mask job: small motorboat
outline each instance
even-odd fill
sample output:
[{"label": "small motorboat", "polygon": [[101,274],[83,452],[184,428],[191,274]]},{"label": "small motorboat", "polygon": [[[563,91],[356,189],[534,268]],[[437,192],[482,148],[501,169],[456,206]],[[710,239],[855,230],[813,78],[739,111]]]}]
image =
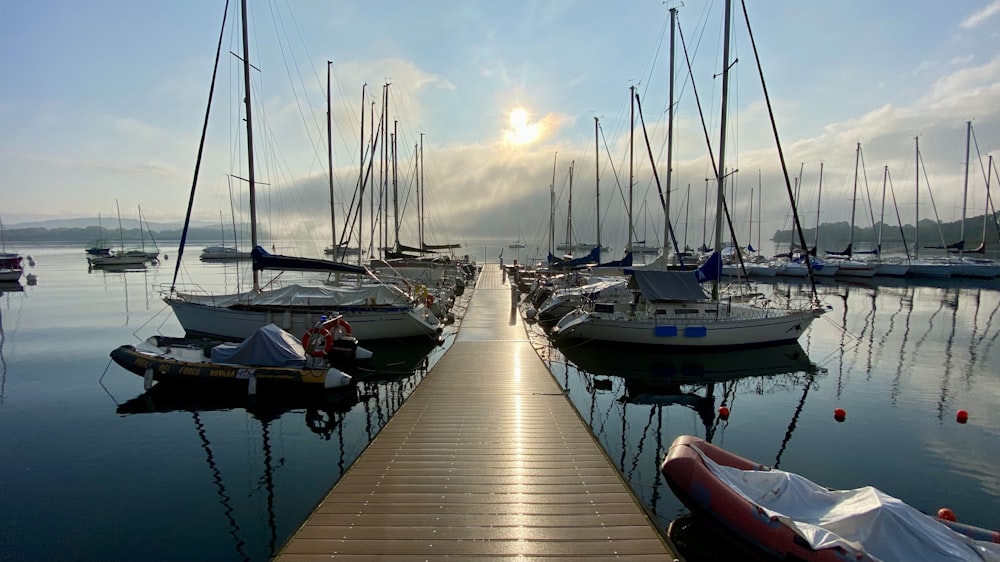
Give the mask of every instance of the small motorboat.
[{"label": "small motorboat", "polygon": [[705,518],[725,531],[739,543],[775,560],[888,562],[893,561],[1000,561],[1000,532],[971,526],[928,515],[872,487],[849,490],[829,490],[795,474],[762,466],[693,436],[681,435],[673,442],[660,469],[674,493],[697,516]]},{"label": "small motorboat", "polygon": [[247,385],[248,394],[256,394],[258,386],[298,386],[326,389],[342,388],[353,385],[352,377],[344,371],[359,362],[371,359],[372,353],[358,344],[346,322],[339,316],[330,320],[323,318],[300,339],[273,324],[264,325],[254,334],[242,342],[236,343],[206,339],[153,336],[136,345],[122,345],[111,352],[111,358],[123,368],[144,378],[144,387],[147,391],[158,381],[181,381],[209,383],[237,383]]}]

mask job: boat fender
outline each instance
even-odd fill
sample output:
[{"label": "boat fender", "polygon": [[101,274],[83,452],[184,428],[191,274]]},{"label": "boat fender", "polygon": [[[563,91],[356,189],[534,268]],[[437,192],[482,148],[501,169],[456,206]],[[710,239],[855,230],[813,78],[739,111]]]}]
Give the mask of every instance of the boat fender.
[{"label": "boat fender", "polygon": [[327,370],[324,382],[324,388],[328,389],[345,387],[350,385],[352,381],[352,377],[349,375],[335,368],[332,367]]},{"label": "boat fender", "polygon": [[148,391],[152,388],[154,379],[154,370],[152,365],[145,370],[144,375],[144,390]]},{"label": "boat fender", "polygon": [[[301,342],[307,354],[313,357],[324,357],[332,351],[334,344],[334,336],[332,332],[325,328],[310,327],[303,336]],[[321,348],[317,345],[312,345],[313,335],[323,338],[323,347]]]}]

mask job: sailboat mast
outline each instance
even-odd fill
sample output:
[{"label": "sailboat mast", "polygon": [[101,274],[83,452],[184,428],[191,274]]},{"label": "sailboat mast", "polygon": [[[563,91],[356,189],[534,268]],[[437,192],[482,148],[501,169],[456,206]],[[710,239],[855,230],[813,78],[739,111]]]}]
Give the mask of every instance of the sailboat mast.
[{"label": "sailboat mast", "polygon": [[856,151],[856,162],[854,176],[854,180],[852,200],[852,207],[848,248],[847,257],[851,258],[853,254],[853,246],[856,211],[857,188],[858,184],[858,171],[861,147],[860,143],[858,141]]},{"label": "sailboat mast", "polygon": [[915,227],[915,233],[914,258],[919,258],[919,249],[920,245],[919,238],[919,191],[920,163],[919,138],[918,135],[914,138],[915,142]]},{"label": "sailboat mast", "polygon": [[[245,103],[247,142],[249,199],[251,230],[251,247],[256,248],[258,244],[256,197],[252,117],[250,77],[250,68],[247,11],[247,5],[246,0],[241,0],[242,28],[243,58],[244,83],[245,95],[244,99]],[[259,271],[253,267],[253,292],[260,292]]]},{"label": "sailboat mast", "polygon": [[824,163],[820,162],[819,178],[817,199],[816,222],[816,230],[814,238],[814,248],[818,248],[818,243],[820,223],[820,210],[822,190],[823,169]]},{"label": "sailboat mast", "polygon": [[424,175],[423,143],[424,133],[420,133],[419,161],[420,163],[420,182],[419,205],[420,210],[419,223],[419,235],[420,247],[423,248],[424,240],[424,225],[425,207],[424,196],[425,192]]},{"label": "sailboat mast", "polygon": [[602,250],[600,210],[600,197],[599,180],[600,176],[599,169],[599,124],[598,117],[594,116],[595,144],[595,181],[596,203],[596,241],[599,257]]},{"label": "sailboat mast", "polygon": [[338,261],[341,259],[338,255],[338,245],[335,215],[334,185],[333,178],[333,161],[332,138],[332,116],[331,107],[330,68],[333,61],[327,61],[327,130],[328,152],[328,175],[330,202],[331,230],[331,236],[334,261]]},{"label": "sailboat mast", "polygon": [[630,124],[629,147],[629,174],[628,197],[628,207],[627,211],[628,217],[628,226],[627,224],[628,234],[626,251],[632,251],[633,229],[633,164],[634,158],[633,154],[634,140],[634,99],[635,85],[629,87],[630,93]]},{"label": "sailboat mast", "polygon": [[555,195],[554,186],[556,170],[558,151],[554,155],[552,181],[550,184],[550,209],[549,232],[549,247],[548,252],[550,255],[554,255],[555,249],[555,236]]},{"label": "sailboat mast", "polygon": [[123,229],[120,214],[120,209],[119,204],[116,198],[116,209],[119,226],[120,242],[120,248],[124,254],[124,242]]},{"label": "sailboat mast", "polygon": [[959,257],[961,257],[964,251],[965,233],[965,227],[967,207],[968,182],[969,174],[970,149],[971,129],[971,121],[967,121],[966,152],[964,177],[963,200],[960,228],[960,236]]},{"label": "sailboat mast", "polygon": [[[138,227],[139,225],[140,239],[140,243],[141,251],[145,252],[145,248],[144,235],[142,220],[141,205],[137,205],[137,209],[139,218]],[[964,223],[964,216],[963,221]]]},{"label": "sailboat mast", "polygon": [[398,125],[398,120],[394,120],[394,126],[392,135],[391,156],[392,190],[393,204],[394,226],[394,241],[397,249],[400,247],[399,240],[400,220],[399,215],[398,192],[397,161]]},{"label": "sailboat mast", "polygon": [[877,255],[881,260],[881,246],[884,222],[885,200],[886,191],[888,180],[889,170],[888,165],[884,165],[884,171],[882,193],[882,199],[876,245]]},{"label": "sailboat mast", "polygon": [[361,265],[362,255],[362,243],[363,221],[364,215],[363,210],[365,187],[365,116],[364,112],[367,83],[363,84],[361,110],[359,149],[359,168],[358,191],[358,209],[357,213],[358,221],[358,237],[357,241],[358,247],[358,264]]},{"label": "sailboat mast", "polygon": [[675,42],[676,8],[670,8],[670,42],[669,65],[668,110],[667,152],[666,173],[666,180],[664,210],[664,247],[663,254],[665,259],[668,253],[670,234],[670,200],[672,176],[672,158],[674,123],[674,99],[675,75],[674,71],[675,57]]},{"label": "sailboat mast", "polygon": [[573,165],[575,161],[571,161],[571,164],[569,168],[569,180],[567,224],[566,229],[566,241],[567,251],[571,254],[573,253],[572,228],[572,185]]},{"label": "sailboat mast", "polygon": [[[731,0],[725,0],[725,15],[722,72],[722,88],[720,122],[720,142],[718,166],[716,171],[717,181],[716,216],[714,250],[721,255],[722,233],[722,213],[724,202],[725,155],[726,145],[728,94],[730,58],[731,12]],[[713,285],[713,298],[718,298],[719,287],[717,280]]]},{"label": "sailboat mast", "polygon": [[417,220],[418,218],[418,246],[423,248],[424,244],[423,235],[423,225],[421,203],[421,186],[420,163],[419,143],[414,144],[414,160],[415,170],[414,170],[416,186]]}]

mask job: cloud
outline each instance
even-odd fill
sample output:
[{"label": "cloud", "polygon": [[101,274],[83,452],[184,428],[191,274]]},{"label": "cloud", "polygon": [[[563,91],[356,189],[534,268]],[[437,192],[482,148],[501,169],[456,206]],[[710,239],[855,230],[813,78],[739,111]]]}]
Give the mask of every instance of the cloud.
[{"label": "cloud", "polygon": [[994,0],[994,1],[979,11],[972,14],[960,23],[960,27],[967,29],[972,29],[978,26],[994,15],[1000,12],[1000,0]]}]

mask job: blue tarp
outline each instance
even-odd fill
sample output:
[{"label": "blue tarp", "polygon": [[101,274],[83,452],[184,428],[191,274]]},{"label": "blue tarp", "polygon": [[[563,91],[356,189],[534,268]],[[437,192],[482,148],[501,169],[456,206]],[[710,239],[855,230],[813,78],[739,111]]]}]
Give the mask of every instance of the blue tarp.
[{"label": "blue tarp", "polygon": [[303,367],[307,360],[301,343],[294,336],[272,323],[261,327],[258,331],[242,342],[238,343],[223,343],[211,349],[211,362],[220,363],[251,366]]}]

